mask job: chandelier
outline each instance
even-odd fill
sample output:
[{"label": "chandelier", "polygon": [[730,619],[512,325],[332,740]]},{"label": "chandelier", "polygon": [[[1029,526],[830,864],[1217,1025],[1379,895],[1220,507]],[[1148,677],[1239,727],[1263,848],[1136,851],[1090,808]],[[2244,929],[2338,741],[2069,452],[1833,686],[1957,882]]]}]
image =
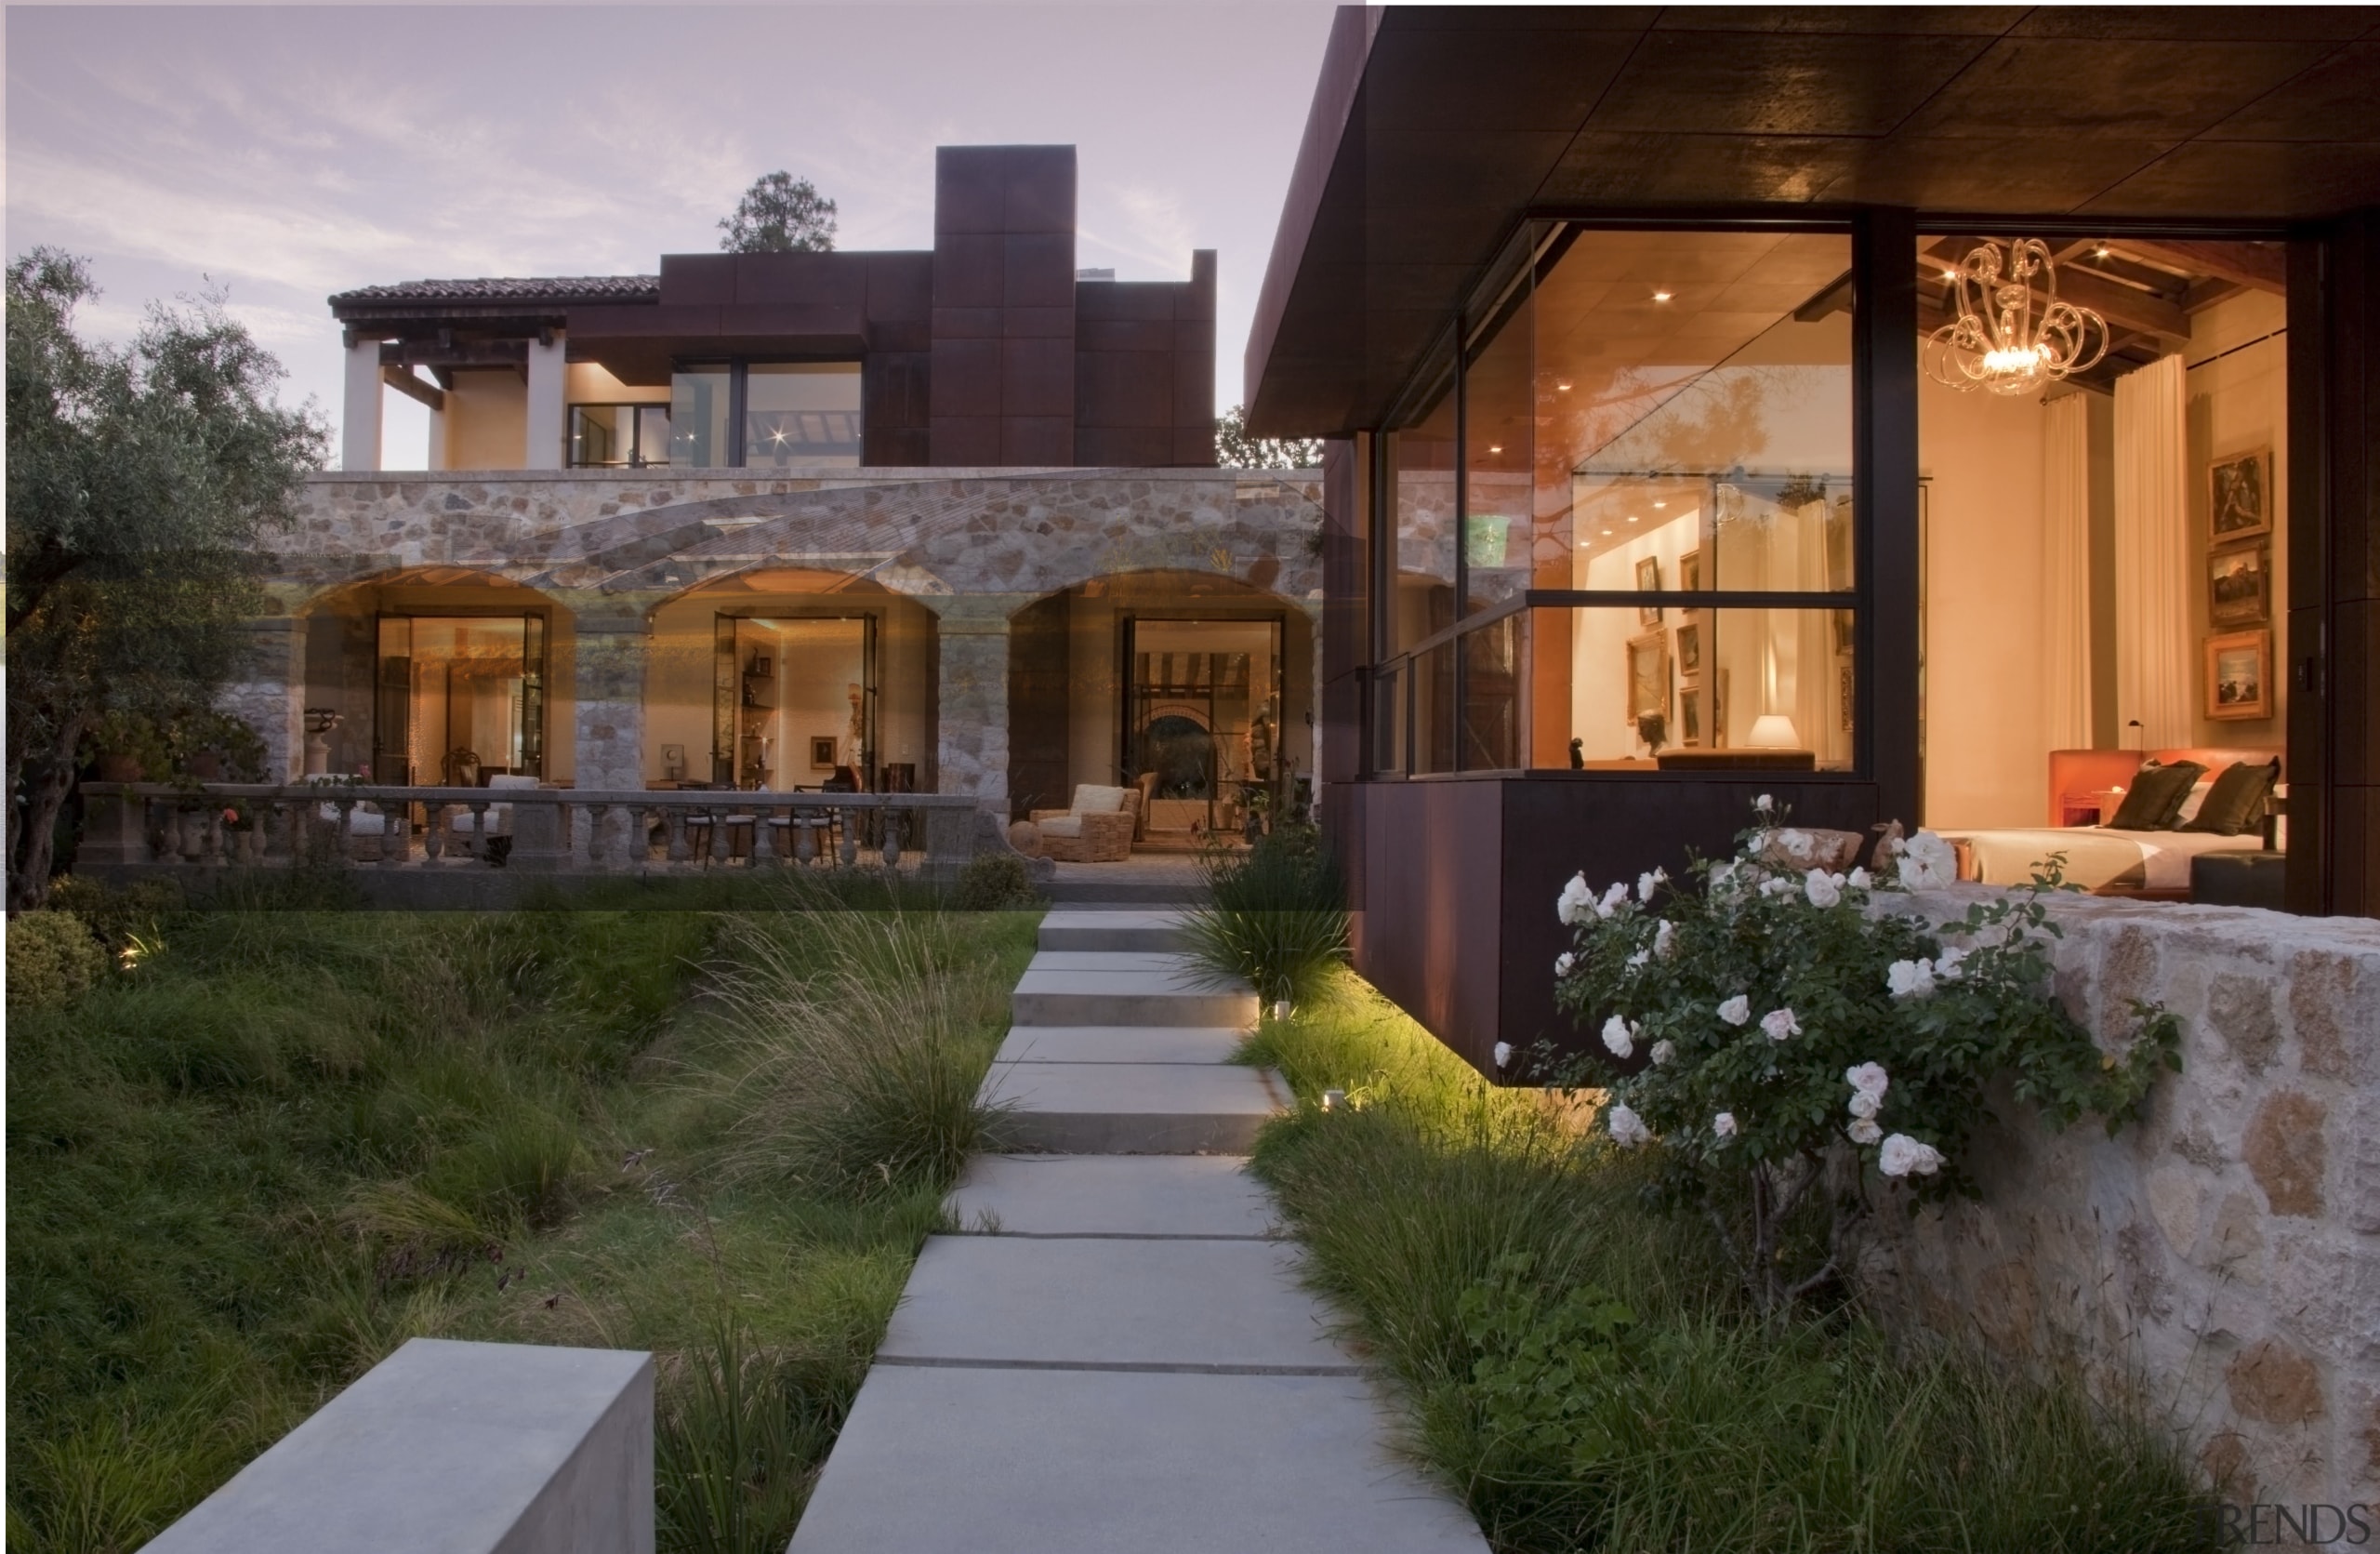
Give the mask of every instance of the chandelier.
[{"label": "chandelier", "polygon": [[1957,316],[1928,337],[1927,371],[1940,383],[1965,392],[1980,387],[2003,396],[2030,392],[2098,364],[2110,344],[2108,327],[2100,314],[2057,299],[2055,265],[2046,244],[2035,238],[2002,245],[1988,241],[1978,245],[1950,274]]}]

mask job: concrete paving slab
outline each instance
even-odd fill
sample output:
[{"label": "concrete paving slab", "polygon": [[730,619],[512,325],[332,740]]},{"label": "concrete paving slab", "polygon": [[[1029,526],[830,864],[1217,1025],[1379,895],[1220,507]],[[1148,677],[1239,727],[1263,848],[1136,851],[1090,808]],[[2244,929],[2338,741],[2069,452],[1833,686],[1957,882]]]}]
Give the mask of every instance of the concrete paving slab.
[{"label": "concrete paving slab", "polygon": [[1170,987],[1207,988],[1214,985],[1211,974],[1191,956],[1175,950],[1142,949],[1123,950],[1054,949],[1044,946],[1038,949],[1028,964],[1027,970],[1134,973],[1148,976]]},{"label": "concrete paving slab", "polygon": [[1038,948],[1044,950],[1132,950],[1179,952],[1186,948],[1181,924],[1183,915],[1176,910],[1138,908],[1116,908],[1101,910],[1058,908],[1046,913],[1039,929]]},{"label": "concrete paving slab", "polygon": [[1062,968],[1042,965],[1038,955],[1024,974],[1012,995],[1012,1018],[1018,1025],[1110,1025],[1253,1027],[1259,1011],[1254,992],[1245,990],[1210,990],[1174,986],[1167,974],[1140,969]]},{"label": "concrete paving slab", "polygon": [[1244,1029],[1228,1028],[1110,1026],[1018,1026],[1012,1028],[996,1057],[1002,1062],[1226,1063],[1246,1036]]},{"label": "concrete paving slab", "polygon": [[1268,1194],[1236,1158],[1222,1156],[975,1156],[945,1203],[963,1230],[1013,1236],[1087,1235],[1130,1237],[1266,1237],[1278,1233],[1277,1215]]},{"label": "concrete paving slab", "polygon": [[994,1236],[933,1236],[925,1244],[877,1355],[879,1363],[908,1361],[1357,1373],[1355,1361],[1330,1340],[1324,1308],[1298,1283],[1299,1249],[1289,1242],[1240,1240],[1027,1239]]},{"label": "concrete paving slab", "polygon": [[1287,1089],[1272,1075],[1238,1065],[1157,1065],[1062,1063],[994,1063],[980,1092],[986,1103],[1005,1108],[994,1127],[1009,1149],[1066,1154],[1247,1154],[1262,1123],[1287,1106]]},{"label": "concrete paving slab", "polygon": [[1459,1503],[1383,1450],[1384,1418],[1359,1378],[877,1366],[863,1386],[792,1542],[790,1554],[1297,1554],[1337,1548],[1373,1554],[1487,1554],[1487,1545]]}]

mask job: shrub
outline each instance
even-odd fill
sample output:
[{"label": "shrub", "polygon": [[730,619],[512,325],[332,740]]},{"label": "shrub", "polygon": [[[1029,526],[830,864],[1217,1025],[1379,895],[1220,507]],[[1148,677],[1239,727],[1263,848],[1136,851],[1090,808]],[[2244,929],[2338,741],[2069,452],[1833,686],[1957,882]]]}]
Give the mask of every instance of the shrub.
[{"label": "shrub", "polygon": [[[2001,1076],[2055,1128],[2096,1112],[2112,1132],[2134,1117],[2158,1073],[2178,1067],[2178,1024],[2167,1012],[2135,1002],[2139,1029],[2125,1056],[2106,1056],[2051,993],[2049,941],[2060,932],[2043,905],[2054,873],[1937,926],[1903,906],[1899,876],[1932,884],[1938,840],[1922,836],[1883,868],[1887,879],[1803,867],[1808,834],[1785,829],[1764,795],[1732,861],[1694,864],[1695,888],[1677,889],[1658,870],[1597,895],[1578,876],[1557,903],[1576,946],[1556,962],[1557,1001],[1619,1062],[1643,1065],[1614,1079],[1602,1119],[1615,1145],[1654,1149],[1669,1200],[1709,1212],[1754,1305],[1772,1313],[1838,1277],[1843,1229],[1861,1208],[1865,1172],[1850,1172],[1851,1191],[1826,1191],[1833,1164],[1870,1166],[1926,1202],[1975,1190],[1965,1145],[1986,1110],[1985,1087]],[[1787,1246],[1798,1209],[1826,1203],[1821,1243]],[[1554,1070],[1569,1082],[1609,1073],[1592,1055]]]},{"label": "shrub", "polygon": [[73,1002],[109,972],[108,955],[83,918],[57,910],[16,913],[8,919],[6,936],[6,1000],[10,1009],[60,1008]]},{"label": "shrub", "polygon": [[1031,880],[1024,857],[1009,853],[986,853],[974,856],[959,870],[947,900],[953,910],[964,911],[985,911],[1037,909],[1044,903]]},{"label": "shrub", "polygon": [[70,874],[52,883],[48,906],[81,917],[112,956],[136,944],[153,945],[159,940],[165,920],[186,904],[178,883],[169,879],[151,879],[117,885]]},{"label": "shrub", "polygon": [[1312,994],[1347,952],[1348,923],[1342,876],[1313,827],[1282,825],[1244,851],[1215,847],[1201,856],[1200,866],[1212,903],[1187,915],[1184,926],[1194,958],[1215,976],[1248,980],[1263,998],[1299,1000]]}]

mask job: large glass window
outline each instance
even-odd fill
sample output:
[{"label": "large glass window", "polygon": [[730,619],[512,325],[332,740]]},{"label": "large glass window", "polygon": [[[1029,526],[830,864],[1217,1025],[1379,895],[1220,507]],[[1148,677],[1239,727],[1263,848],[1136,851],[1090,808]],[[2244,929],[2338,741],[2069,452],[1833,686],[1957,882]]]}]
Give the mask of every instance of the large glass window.
[{"label": "large glass window", "polygon": [[669,415],[671,464],[682,467],[700,468],[732,467],[736,460],[731,434],[731,405],[733,369],[726,364],[683,365],[673,374]]},{"label": "large glass window", "polygon": [[826,465],[857,467],[861,461],[861,368],[858,363],[755,363],[746,368],[742,461],[745,466]]},{"label": "large glass window", "polygon": [[388,615],[378,618],[374,730],[374,778],[390,784],[479,786],[491,775],[543,773],[545,621],[540,616],[447,617]]},{"label": "large glass window", "polygon": [[577,468],[643,468],[667,465],[670,462],[669,407],[662,405],[615,404],[608,405],[575,405],[571,407],[570,464]]},{"label": "large glass window", "polygon": [[1385,518],[1389,530],[1382,591],[1385,647],[1390,654],[1403,653],[1453,624],[1456,573],[1456,405],[1450,345],[1441,352],[1415,396],[1424,406],[1386,437]]}]

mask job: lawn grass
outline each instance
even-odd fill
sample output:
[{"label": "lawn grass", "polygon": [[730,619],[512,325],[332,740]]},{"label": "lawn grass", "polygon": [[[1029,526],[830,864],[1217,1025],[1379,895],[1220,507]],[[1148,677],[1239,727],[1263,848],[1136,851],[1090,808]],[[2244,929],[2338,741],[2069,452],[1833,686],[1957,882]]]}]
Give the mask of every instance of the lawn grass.
[{"label": "lawn grass", "polygon": [[[139,964],[60,1011],[9,1011],[7,1537],[11,1551],[134,1549],[356,1375],[414,1335],[653,1348],[660,1361],[658,1456],[663,1548],[780,1550],[953,1175],[952,1142],[976,1124],[972,1090],[999,1038],[1008,991],[1030,954],[1037,914],[797,909],[891,904],[738,890],[491,914],[229,910],[172,913]],[[906,1080],[845,1106],[859,1054],[892,1043],[909,1053]],[[870,1131],[783,1141],[791,1120],[868,1110]]]},{"label": "lawn grass", "polygon": [[[1833,1554],[1836,1550],[2172,1552],[2209,1547],[2196,1484],[2167,1435],[2144,1420],[2094,1405],[2069,1378],[2035,1382],[1956,1345],[1898,1345],[1854,1308],[1775,1325],[1751,1316],[1699,1227],[1646,1206],[1646,1162],[1582,1137],[1544,1096],[1491,1087],[1351,974],[1342,973],[1286,1022],[1266,1021],[1242,1056],[1281,1069],[1302,1103],[1261,1137],[1255,1163],[1311,1255],[1312,1277],[1354,1317],[1354,1338],[1396,1379],[1409,1403],[1410,1448],[1465,1499],[1498,1550]],[[1346,1089],[1353,1107],[1326,1112],[1315,1103],[1326,1088]]]}]

